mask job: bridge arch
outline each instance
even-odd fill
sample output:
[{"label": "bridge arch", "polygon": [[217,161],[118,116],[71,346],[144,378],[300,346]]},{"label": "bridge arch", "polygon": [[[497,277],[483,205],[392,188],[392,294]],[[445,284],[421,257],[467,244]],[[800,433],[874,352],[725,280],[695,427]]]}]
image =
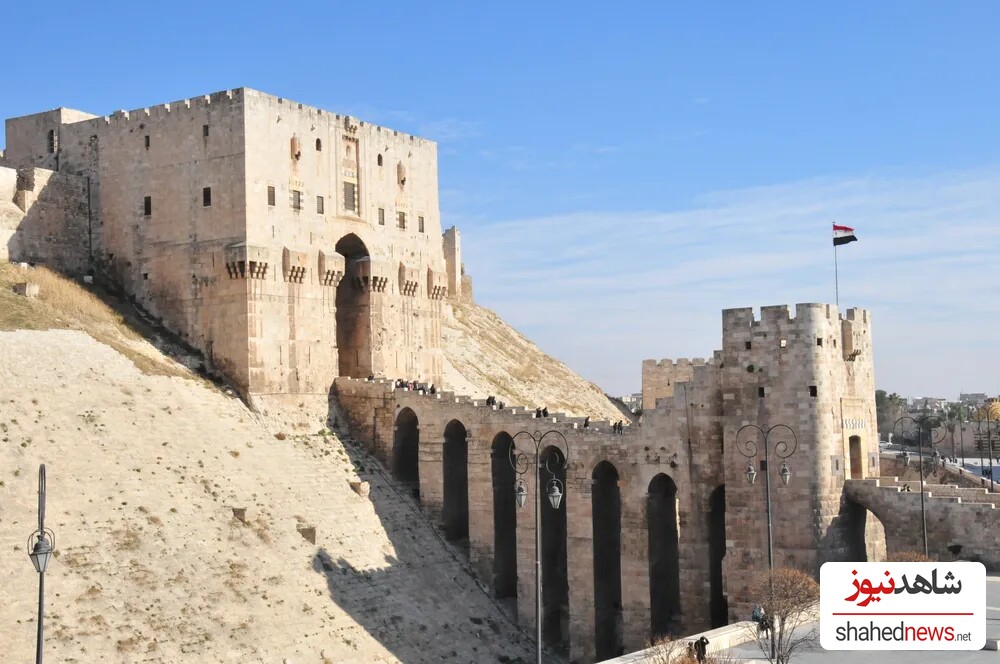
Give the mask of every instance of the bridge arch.
[{"label": "bridge arch", "polygon": [[609,461],[601,461],[594,469],[592,476],[593,571],[595,616],[595,648],[598,662],[624,654],[622,639],[621,554],[621,501],[618,470]]},{"label": "bridge arch", "polygon": [[[550,647],[564,655],[569,652],[569,605],[567,551],[567,516],[569,493],[566,483],[565,456],[561,449],[551,445],[542,451],[540,458],[542,466],[551,459],[550,465],[556,469],[555,477],[564,485],[564,496],[558,509],[554,509],[544,495],[541,501],[543,610],[542,621],[543,640]],[[540,490],[544,492],[549,478],[548,472],[542,468],[537,470]]]},{"label": "bridge arch", "polygon": [[726,550],[726,504],[725,483],[715,488],[709,497],[709,520],[708,524],[709,544],[709,606],[711,625],[714,628],[727,625],[729,621],[728,612],[728,601],[724,586],[723,567]]},{"label": "bridge arch", "polygon": [[517,586],[517,540],[516,535],[517,513],[514,489],[516,476],[513,465],[513,439],[509,433],[502,431],[494,437],[491,447],[491,471],[493,502],[494,536],[493,580],[495,597],[499,599],[513,598],[516,608]]},{"label": "bridge arch", "polygon": [[444,481],[443,492],[443,517],[446,539],[467,546],[469,530],[468,469],[468,452],[467,429],[461,421],[454,419],[446,425],[444,433],[443,466]]},{"label": "bridge arch", "polygon": [[647,493],[647,521],[651,635],[653,639],[672,633],[676,629],[680,616],[680,571],[677,485],[668,474],[659,473],[650,482]]},{"label": "bridge arch", "polygon": [[395,423],[391,466],[393,478],[399,482],[410,485],[414,492],[414,496],[419,499],[420,480],[419,475],[419,421],[415,412],[410,407],[404,407],[397,413]]}]

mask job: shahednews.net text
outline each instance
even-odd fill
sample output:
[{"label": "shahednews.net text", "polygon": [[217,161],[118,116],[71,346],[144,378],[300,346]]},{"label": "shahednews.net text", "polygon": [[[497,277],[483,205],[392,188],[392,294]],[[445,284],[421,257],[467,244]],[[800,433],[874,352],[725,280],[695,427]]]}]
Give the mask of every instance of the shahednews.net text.
[{"label": "shahednews.net text", "polygon": [[849,621],[844,625],[836,628],[836,641],[870,642],[941,641],[971,641],[972,636],[970,632],[964,632],[956,633],[952,626],[921,626],[907,625],[902,622],[896,627],[878,626],[871,622],[867,625],[854,626]]}]

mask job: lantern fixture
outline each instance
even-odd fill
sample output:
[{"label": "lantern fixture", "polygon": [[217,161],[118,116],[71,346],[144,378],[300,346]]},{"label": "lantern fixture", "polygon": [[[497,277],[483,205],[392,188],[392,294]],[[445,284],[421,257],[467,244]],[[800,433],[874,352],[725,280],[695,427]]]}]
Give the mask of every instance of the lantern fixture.
[{"label": "lantern fixture", "polygon": [[518,480],[515,486],[515,499],[518,509],[522,509],[526,503],[527,495],[528,492],[523,480]]},{"label": "lantern fixture", "polygon": [[748,461],[745,474],[749,484],[753,485],[754,484],[757,473],[753,466],[753,462]]},{"label": "lantern fixture", "polygon": [[549,483],[549,486],[547,492],[548,497],[553,509],[558,510],[560,506],[563,495],[558,482],[554,480]]}]

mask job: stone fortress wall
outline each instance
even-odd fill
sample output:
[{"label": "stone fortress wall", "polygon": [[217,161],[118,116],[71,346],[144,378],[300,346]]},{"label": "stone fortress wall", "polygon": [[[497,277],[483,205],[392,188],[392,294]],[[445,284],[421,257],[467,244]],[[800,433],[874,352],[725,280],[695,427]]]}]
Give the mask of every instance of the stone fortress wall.
[{"label": "stone fortress wall", "polygon": [[[757,483],[747,482],[747,452],[764,443],[741,426],[777,427],[768,438],[774,519],[774,564],[817,571],[826,560],[861,560],[886,547],[886,532],[874,517],[874,491],[845,494],[844,485],[879,477],[870,319],[867,311],[814,304],[724,310],[721,348],[710,359],[646,361],[642,366],[644,411],[641,424],[614,436],[609,423],[552,415],[542,422],[520,406],[500,410],[444,391],[431,395],[394,388],[389,380],[357,380],[372,374],[441,383],[443,364],[441,322],[450,312],[446,300],[471,297],[471,279],[463,272],[460,233],[441,229],[434,143],[248,89],[239,89],[101,117],[64,108],[6,121],[7,147],[0,160],[0,250],[12,259],[43,262],[73,274],[90,272],[113,279],[132,298],[205,354],[248,395],[327,394],[332,381],[343,416],[455,541],[467,547],[471,563],[526,626],[533,622],[534,514],[513,509],[515,476],[508,459],[512,435],[523,445],[527,433],[557,430],[568,444],[542,448],[543,455],[568,454],[561,511],[542,505],[545,640],[586,662],[639,648],[652,636],[717,626],[749,615],[751,577],[768,567],[762,467],[756,456]],[[793,448],[787,487],[776,478],[782,454]]]},{"label": "stone fortress wall", "polygon": [[457,542],[466,539],[471,561],[499,598],[515,599],[520,622],[528,627],[534,621],[534,518],[532,509],[512,511],[514,476],[506,459],[512,435],[518,437],[518,450],[535,451],[522,432],[558,431],[567,439],[568,460],[563,518],[543,505],[543,569],[546,640],[584,662],[639,648],[654,634],[691,632],[747,617],[752,599],[748,585],[767,565],[763,475],[751,486],[745,477],[747,460],[737,449],[747,437],[735,435],[742,425],[787,425],[794,430],[799,445],[788,461],[792,476],[788,486],[781,485],[772,453],[775,564],[800,567],[816,574],[825,560],[858,560],[885,546],[884,533],[869,527],[864,507],[842,504],[843,484],[852,471],[862,478],[878,477],[869,315],[854,308],[841,317],[831,305],[801,304],[796,307],[763,307],[758,318],[750,308],[723,311],[723,348],[709,360],[646,361],[643,392],[656,395],[656,408],[644,408],[642,423],[614,436],[607,422],[583,422],[556,414],[539,421],[531,409],[491,407],[451,393],[425,394],[395,388],[389,383],[337,379],[336,394],[355,431],[401,480],[414,486],[424,507]]},{"label": "stone fortress wall", "polygon": [[[333,376],[378,374],[441,382],[441,322],[449,277],[438,205],[435,143],[248,89],[236,89],[102,117],[62,108],[6,121],[6,164],[48,169],[86,179],[89,232],[79,242],[81,261],[52,261],[68,272],[91,270],[110,276],[129,296],[198,349],[247,394],[327,392]],[[448,257],[461,261],[457,230],[451,232]]]}]

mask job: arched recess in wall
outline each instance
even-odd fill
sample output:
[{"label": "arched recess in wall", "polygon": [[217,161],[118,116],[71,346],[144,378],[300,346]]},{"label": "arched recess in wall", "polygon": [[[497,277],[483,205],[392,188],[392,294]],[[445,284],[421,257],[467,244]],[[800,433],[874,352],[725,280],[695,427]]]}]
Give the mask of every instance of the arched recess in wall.
[{"label": "arched recess in wall", "polygon": [[610,462],[602,461],[593,470],[592,502],[594,605],[595,611],[595,646],[597,662],[624,654],[622,645],[621,578],[621,507],[618,471]]},{"label": "arched recess in wall", "polygon": [[670,634],[676,635],[680,618],[680,572],[677,486],[672,478],[661,472],[653,478],[648,488],[647,505],[647,519],[650,609],[650,631],[653,639]]},{"label": "arched recess in wall", "polygon": [[466,428],[459,420],[452,420],[447,425],[444,432],[443,465],[444,469],[443,506],[443,516],[446,538],[450,541],[458,542],[467,545],[469,525],[468,482],[468,449]]},{"label": "arched recess in wall", "polygon": [[845,498],[842,504],[841,512],[838,516],[839,523],[848,543],[849,553],[849,561],[854,562],[884,562],[887,558],[887,545],[885,527],[883,521],[873,512],[855,501]]},{"label": "arched recess in wall", "polygon": [[345,257],[345,275],[337,286],[336,299],[336,333],[339,362],[339,375],[363,379],[372,373],[371,294],[371,274],[370,255],[363,241],[354,233],[343,236],[336,244],[335,250]]},{"label": "arched recess in wall", "polygon": [[413,489],[413,494],[418,500],[420,487],[419,478],[419,425],[417,415],[412,409],[405,407],[400,410],[396,416],[392,457],[392,473],[395,480],[408,485]]},{"label": "arched recess in wall", "polygon": [[494,438],[491,448],[491,469],[493,500],[494,538],[493,580],[495,596],[499,599],[514,599],[511,608],[516,609],[517,585],[517,554],[516,521],[517,514],[514,489],[516,479],[513,464],[513,439],[507,432],[500,432]]},{"label": "arched recess in wall", "polygon": [[710,586],[709,605],[711,624],[713,628],[728,625],[728,600],[724,589],[723,566],[723,560],[726,554],[726,530],[725,515],[726,509],[725,484],[716,488],[710,496],[709,505],[709,572]]},{"label": "arched recess in wall", "polygon": [[[569,609],[567,555],[567,520],[568,500],[572,500],[568,488],[564,488],[564,496],[558,509],[553,508],[549,500],[544,497],[541,501],[543,613],[542,628],[544,642],[551,648],[563,654],[569,653]],[[552,446],[543,450],[540,459],[542,468],[538,470],[539,485],[544,492],[549,478],[548,470],[543,469],[547,461],[549,466],[556,469],[555,477],[566,487],[565,456],[558,447]]]}]

